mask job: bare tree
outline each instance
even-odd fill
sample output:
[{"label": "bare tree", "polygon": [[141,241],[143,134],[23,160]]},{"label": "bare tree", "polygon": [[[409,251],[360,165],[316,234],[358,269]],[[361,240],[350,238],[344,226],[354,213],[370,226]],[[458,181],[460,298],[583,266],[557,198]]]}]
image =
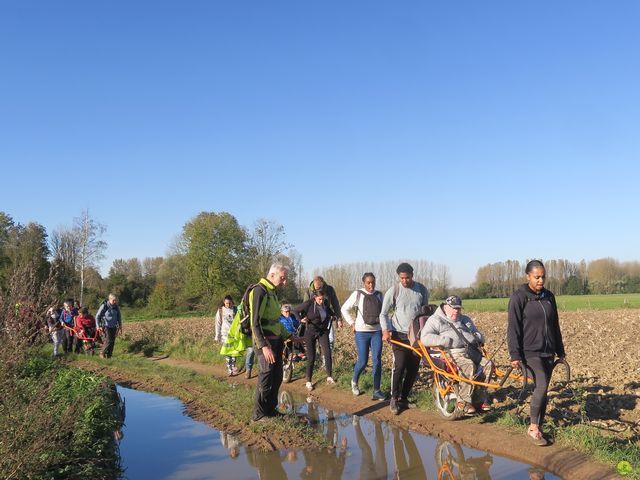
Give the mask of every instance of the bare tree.
[{"label": "bare tree", "polygon": [[280,255],[292,247],[285,239],[285,228],[274,220],[258,219],[254,226],[254,230],[251,235],[250,243],[256,254],[256,264],[260,275],[265,275],[272,262]]},{"label": "bare tree", "polygon": [[83,304],[84,287],[85,277],[85,269],[89,267],[96,268],[98,263],[104,258],[104,252],[108,244],[101,238],[106,230],[106,226],[98,222],[90,217],[88,210],[83,210],[80,216],[74,219],[73,233],[78,245],[78,267],[80,274],[80,303]]}]

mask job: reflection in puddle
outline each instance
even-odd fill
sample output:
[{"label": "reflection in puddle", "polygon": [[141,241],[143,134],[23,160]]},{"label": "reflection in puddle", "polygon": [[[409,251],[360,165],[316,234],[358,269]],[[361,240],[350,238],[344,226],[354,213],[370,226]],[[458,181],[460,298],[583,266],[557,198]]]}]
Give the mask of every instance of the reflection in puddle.
[{"label": "reflection in puddle", "polygon": [[380,479],[514,479],[531,478],[551,480],[558,477],[537,470],[533,471],[528,465],[400,429],[385,423],[371,421],[366,418],[334,412],[304,398],[281,392],[280,401],[281,407],[295,412],[324,436],[332,447],[317,451],[301,451],[287,450],[271,452],[255,451],[241,445],[233,435],[215,430],[184,415],[184,406],[176,399],[118,387],[127,404],[126,435],[120,444],[122,464],[126,470],[123,479],[175,479],[186,480],[224,478],[229,476],[235,480],[246,479],[337,479],[341,478]]}]

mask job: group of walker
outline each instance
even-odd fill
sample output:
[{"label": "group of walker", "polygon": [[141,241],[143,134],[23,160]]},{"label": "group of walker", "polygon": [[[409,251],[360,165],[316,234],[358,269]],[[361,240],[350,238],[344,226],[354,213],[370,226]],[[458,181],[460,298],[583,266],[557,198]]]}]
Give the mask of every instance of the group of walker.
[{"label": "group of walker", "polygon": [[[321,346],[328,382],[333,385],[331,350],[332,323],[342,327],[342,317],[353,329],[357,355],[350,387],[354,396],[361,395],[359,380],[371,353],[373,384],[372,399],[378,401],[389,399],[390,412],[397,415],[409,407],[409,397],[418,374],[421,357],[411,336],[417,317],[424,316],[429,304],[429,293],[426,287],[413,279],[413,267],[406,262],[397,266],[398,282],[383,294],[376,289],[376,277],[369,271],[362,276],[363,287],[353,292],[340,308],[334,289],[320,277],[315,277],[309,288],[308,300],[296,307],[281,305],[275,290],[287,284],[288,268],[280,264],[272,265],[267,276],[249,293],[249,312],[252,336],[251,363],[255,352],[260,367],[253,413],[254,421],[280,416],[277,406],[278,391],[283,379],[283,352],[285,339],[298,333],[290,313],[298,315],[305,322],[304,343],[306,350],[306,389],[313,390],[312,376],[317,342]],[[547,392],[555,360],[564,361],[565,353],[559,325],[557,305],[553,293],[543,287],[546,277],[543,263],[535,259],[527,264],[525,272],[527,281],[512,294],[508,308],[507,342],[512,367],[532,374],[535,386],[531,400],[531,413],[527,436],[535,445],[547,445],[541,429],[547,405]],[[447,363],[455,363],[456,378],[465,379],[456,386],[457,408],[467,416],[491,410],[485,386],[487,360],[479,353],[486,340],[468,316],[462,314],[462,299],[453,295],[446,298],[428,317],[418,333],[423,352],[433,348],[447,354]],[[393,357],[390,399],[381,389],[383,341],[391,344]],[[224,342],[224,312],[221,308],[216,318],[216,338]],[[228,358],[227,363],[230,375],[239,373],[234,358]],[[229,297],[223,307],[232,308]],[[251,365],[245,365],[250,377]]]},{"label": "group of walker", "polygon": [[108,358],[112,357],[116,335],[122,331],[122,319],[116,294],[110,294],[107,300],[102,303],[98,309],[95,317],[90,314],[88,307],[80,306],[79,302],[71,300],[64,301],[62,309],[53,304],[47,311],[47,327],[53,343],[53,356],[58,357],[68,353],[83,353],[93,354],[97,345],[102,343],[101,358]]}]

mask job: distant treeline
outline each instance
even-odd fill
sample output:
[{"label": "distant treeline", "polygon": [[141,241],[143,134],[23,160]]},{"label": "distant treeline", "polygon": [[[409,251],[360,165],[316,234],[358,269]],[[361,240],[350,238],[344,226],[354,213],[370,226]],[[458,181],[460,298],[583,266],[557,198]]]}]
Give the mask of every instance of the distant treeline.
[{"label": "distant treeline", "polygon": [[[563,259],[543,260],[546,268],[546,287],[558,295],[610,294],[619,293],[640,293],[640,262],[620,262],[610,257],[587,262],[583,260],[578,263]],[[527,261],[508,260],[479,267],[474,284],[465,288],[453,288],[450,284],[450,274],[447,266],[423,260],[403,260],[413,264],[416,280],[426,285],[430,292],[430,298],[435,301],[444,299],[451,294],[457,294],[464,298],[499,298],[508,297],[521,284],[526,282],[524,271]],[[380,262],[364,262],[334,265],[323,269],[323,274],[329,283],[335,287],[339,298],[343,300],[356,288],[361,287],[361,275],[367,271],[374,272],[377,278],[377,288],[381,290],[387,289],[397,281],[395,270],[400,260]]]},{"label": "distant treeline", "polygon": [[[121,304],[159,314],[217,308],[225,295],[230,294],[238,301],[246,286],[263,276],[273,261],[278,261],[290,267],[289,283],[280,298],[293,303],[300,301],[311,277],[303,272],[301,255],[287,242],[284,227],[273,220],[258,219],[250,229],[240,225],[234,216],[225,212],[203,212],[186,222],[166,257],[117,259],[113,263],[105,279],[100,275],[97,266],[107,245],[100,238],[106,227],[91,219],[86,211],[69,226],[59,227],[49,235],[44,227],[36,223],[24,225],[14,222],[10,215],[0,211],[0,295],[8,289],[13,273],[21,268],[27,268],[35,284],[43,283],[47,278],[55,278],[57,298],[83,299],[83,304],[95,308],[108,292],[119,293]],[[466,288],[451,288],[449,267],[424,260],[403,259],[381,262],[363,262],[329,266],[318,271],[335,288],[340,300],[344,301],[352,290],[361,286],[362,273],[369,271],[376,273],[378,289],[385,290],[397,281],[395,270],[399,261],[409,261],[414,267],[416,279],[428,287],[435,301],[455,292],[465,298],[488,298],[509,296],[516,287],[525,281],[524,262],[513,260],[489,264],[479,268],[473,285]],[[640,292],[640,263],[606,258],[592,261],[545,260],[548,288],[560,295],[627,293]]]},{"label": "distant treeline", "polygon": [[[640,262],[620,262],[612,258],[603,258],[588,262],[584,260],[575,263],[565,259],[543,260],[545,265],[547,278],[545,286],[557,295],[605,294],[626,293],[640,293]],[[522,263],[516,260],[509,260],[502,262],[492,263],[479,268],[476,274],[476,281],[470,289],[463,289],[462,293],[468,298],[492,298],[509,296],[518,285],[525,282],[524,268],[527,262]]]}]

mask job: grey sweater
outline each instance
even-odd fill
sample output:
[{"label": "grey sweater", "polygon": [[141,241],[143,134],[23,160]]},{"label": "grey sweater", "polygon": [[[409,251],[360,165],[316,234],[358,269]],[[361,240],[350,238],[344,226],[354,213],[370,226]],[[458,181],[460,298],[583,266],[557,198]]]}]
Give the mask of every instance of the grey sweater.
[{"label": "grey sweater", "polygon": [[[385,293],[380,316],[380,323],[382,330],[390,330],[407,334],[410,325],[413,320],[420,312],[421,306],[428,305],[428,291],[425,286],[417,282],[413,282],[412,288],[406,288],[399,284],[392,287]],[[393,307],[394,292],[397,288],[397,293],[395,309],[390,318],[389,314]]]},{"label": "grey sweater", "polygon": [[433,315],[429,317],[421,331],[420,338],[421,342],[426,346],[439,346],[445,348],[462,348],[466,347],[466,343],[458,336],[452,327],[453,324],[469,343],[484,343],[484,337],[477,329],[472,321],[468,316],[460,315],[456,322],[447,317],[442,308],[440,306]]}]

